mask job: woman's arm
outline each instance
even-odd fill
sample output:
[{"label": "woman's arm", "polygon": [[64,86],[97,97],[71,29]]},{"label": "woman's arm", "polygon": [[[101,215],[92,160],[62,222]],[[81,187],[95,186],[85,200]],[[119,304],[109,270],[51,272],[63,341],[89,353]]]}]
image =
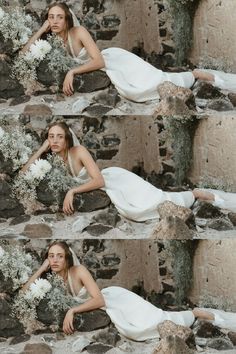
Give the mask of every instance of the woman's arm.
[{"label": "woman's arm", "polygon": [[39,30],[33,35],[22,49],[21,52],[24,53],[28,51],[29,50],[31,45],[37,40],[45,33],[49,31],[50,27],[49,25],[49,21],[47,20],[46,20]]},{"label": "woman's arm", "polygon": [[45,272],[49,270],[49,263],[48,259],[46,259],[41,266],[30,278],[24,285],[22,288],[23,292],[24,291],[28,290],[30,286],[36,279],[40,278],[41,275]]},{"label": "woman's arm", "polygon": [[66,334],[70,334],[74,332],[73,322],[74,314],[79,313],[85,312],[93,310],[98,309],[105,306],[104,298],[101,292],[89,271],[85,267],[81,265],[71,269],[71,273],[73,280],[81,282],[88,292],[91,298],[89,300],[82,304],[69,309],[64,319],[63,326],[63,330]]},{"label": "woman's arm", "polygon": [[23,166],[21,170],[22,172],[26,172],[27,170],[30,166],[36,159],[40,158],[40,157],[44,152],[48,151],[49,147],[49,143],[47,139],[46,139],[42,145],[30,158],[27,163]]},{"label": "woman's arm", "polygon": [[97,165],[93,159],[91,155],[85,147],[79,146],[71,149],[71,156],[75,161],[79,159],[84,167],[85,167],[91,179],[90,181],[77,187],[75,187],[69,190],[66,195],[63,204],[63,210],[66,214],[70,214],[74,212],[73,203],[74,194],[86,192],[101,188],[105,185],[103,177]]},{"label": "woman's arm", "polygon": [[71,37],[76,41],[80,43],[83,48],[84,46],[86,50],[91,59],[86,63],[70,70],[67,74],[64,80],[63,87],[63,92],[67,95],[72,95],[74,90],[73,89],[73,80],[75,75],[93,71],[103,68],[105,65],[103,58],[100,51],[97,46],[90,34],[83,26],[75,27],[70,30]]}]

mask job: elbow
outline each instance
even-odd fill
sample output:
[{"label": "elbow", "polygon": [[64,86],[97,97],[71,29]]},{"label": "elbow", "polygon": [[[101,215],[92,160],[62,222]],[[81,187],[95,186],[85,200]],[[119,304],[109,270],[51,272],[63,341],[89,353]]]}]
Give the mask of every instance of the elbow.
[{"label": "elbow", "polygon": [[98,180],[97,182],[98,186],[97,188],[101,188],[105,187],[105,182],[103,177],[101,174],[101,176]]},{"label": "elbow", "polygon": [[105,307],[105,303],[103,295],[101,293],[101,297],[100,295],[98,300],[99,308]]}]

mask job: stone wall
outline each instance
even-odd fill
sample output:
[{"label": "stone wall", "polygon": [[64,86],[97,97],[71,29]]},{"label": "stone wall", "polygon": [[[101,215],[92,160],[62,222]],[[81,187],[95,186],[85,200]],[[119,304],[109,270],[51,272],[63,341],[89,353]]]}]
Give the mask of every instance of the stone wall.
[{"label": "stone wall", "polygon": [[236,72],[236,40],[233,30],[236,19],[236,5],[235,0],[223,0],[221,1],[211,0],[201,1],[194,18],[194,34],[193,49],[190,57],[194,64],[199,65],[202,61],[203,65],[208,63],[216,66]]},{"label": "stone wall", "polygon": [[196,131],[194,139],[193,150],[193,163],[189,178],[195,183],[201,182],[206,186],[219,188],[220,189],[225,188],[232,191],[236,191],[235,187],[236,185],[236,135],[235,131],[236,123],[236,118],[235,113],[226,112],[222,113],[215,113],[210,114],[209,118],[202,119]]},{"label": "stone wall", "polygon": [[236,262],[233,250],[235,249],[235,240],[221,240],[217,241],[213,240],[202,240],[197,248],[194,259],[193,285],[190,298],[195,302],[201,300],[203,304],[213,307],[218,306],[220,308],[231,309],[232,311],[236,311]]}]

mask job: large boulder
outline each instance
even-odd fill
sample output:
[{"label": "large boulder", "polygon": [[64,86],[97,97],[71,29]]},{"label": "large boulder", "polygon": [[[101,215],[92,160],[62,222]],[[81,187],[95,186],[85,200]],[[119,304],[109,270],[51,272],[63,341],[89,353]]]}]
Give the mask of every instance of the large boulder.
[{"label": "large boulder", "polygon": [[1,60],[0,58],[0,98],[8,99],[9,98],[22,96],[24,93],[24,89],[23,87],[15,77],[14,80],[11,76],[12,72],[11,71],[11,64],[9,64],[5,59]]},{"label": "large boulder", "polygon": [[74,206],[75,210],[82,212],[89,212],[104,208],[110,205],[110,199],[108,196],[104,191],[100,190],[95,190],[93,191],[92,191],[76,195],[74,199]]},{"label": "large boulder", "polygon": [[159,222],[156,225],[150,237],[150,238],[155,239],[163,239],[167,240],[174,239],[183,240],[188,239],[192,239],[195,233],[191,230],[189,228],[184,221],[177,216],[167,216]]},{"label": "large boulder", "polygon": [[24,329],[22,324],[20,323],[18,319],[13,317],[10,304],[4,299],[0,299],[0,337],[5,337],[16,336],[20,335],[24,333]]},{"label": "large boulder", "polygon": [[6,218],[18,216],[24,214],[24,209],[17,199],[12,197],[12,191],[10,185],[5,181],[1,181],[0,179],[0,217]]}]

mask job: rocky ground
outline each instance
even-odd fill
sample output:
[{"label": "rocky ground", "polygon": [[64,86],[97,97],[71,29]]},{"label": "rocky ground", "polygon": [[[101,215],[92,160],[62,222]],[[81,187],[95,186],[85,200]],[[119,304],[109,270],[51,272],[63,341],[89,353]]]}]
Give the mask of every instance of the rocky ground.
[{"label": "rocky ground", "polygon": [[170,202],[165,202],[159,208],[160,220],[155,219],[144,222],[135,222],[120,216],[114,207],[110,206],[102,210],[87,212],[77,212],[71,216],[67,216],[60,212],[56,213],[49,213],[49,211],[42,211],[37,215],[22,215],[6,219],[0,217],[0,238],[39,238],[82,239],[93,238],[114,239],[141,239],[145,238],[158,239],[215,239],[232,238],[236,237],[236,213],[226,211],[218,208],[207,202],[199,202],[195,203],[193,210],[186,208],[176,206]]}]

